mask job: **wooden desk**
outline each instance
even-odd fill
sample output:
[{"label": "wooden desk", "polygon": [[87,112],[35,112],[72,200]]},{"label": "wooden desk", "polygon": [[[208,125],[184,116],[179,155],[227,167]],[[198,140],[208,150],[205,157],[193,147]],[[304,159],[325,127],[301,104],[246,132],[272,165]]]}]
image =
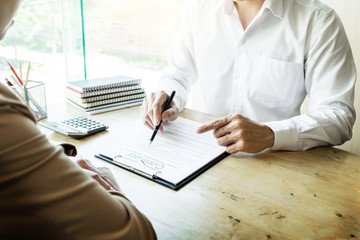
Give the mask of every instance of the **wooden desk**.
[{"label": "wooden desk", "polygon": [[[319,148],[304,152],[274,152],[252,157],[227,157],[177,192],[123,170],[93,157],[95,153],[110,147],[116,147],[126,142],[126,135],[132,133],[128,126],[129,121],[140,121],[139,109],[136,107],[119,111],[91,116],[94,118],[108,123],[110,127],[108,131],[83,140],[76,140],[42,129],[52,140],[59,142],[71,142],[78,146],[80,154],[92,160],[96,166],[106,166],[110,168],[125,194],[152,222],[159,239],[317,239],[360,238],[360,156],[335,148]],[[60,119],[65,117],[85,114],[69,105],[60,105],[49,112],[49,118],[56,116]],[[181,116],[203,122],[210,121],[211,116],[185,109]]]}]

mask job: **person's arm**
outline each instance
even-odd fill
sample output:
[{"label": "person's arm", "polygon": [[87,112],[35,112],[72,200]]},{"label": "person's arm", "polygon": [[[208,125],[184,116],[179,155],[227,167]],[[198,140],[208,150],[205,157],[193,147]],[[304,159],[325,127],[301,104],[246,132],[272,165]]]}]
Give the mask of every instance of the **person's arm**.
[{"label": "person's arm", "polygon": [[[188,98],[190,90],[190,86],[196,81],[197,76],[194,52],[193,37],[193,30],[191,24],[193,20],[193,12],[196,5],[190,4],[190,0],[186,8],[186,13],[182,21],[179,32],[177,34],[168,51],[168,65],[164,71],[159,82],[158,91],[156,92],[149,93],[142,105],[140,110],[143,123],[147,126],[152,129],[159,124],[160,120],[167,121],[172,121],[176,119],[178,115],[184,108]],[[168,110],[161,113],[164,105],[172,91],[176,91],[176,94]],[[164,130],[161,126],[160,131]]]},{"label": "person's arm", "polygon": [[195,58],[193,29],[194,13],[196,6],[196,4],[188,2],[185,8],[186,12],[183,18],[178,32],[168,51],[167,61],[168,65],[162,75],[159,85],[159,89],[165,91],[169,96],[174,89],[176,91],[176,95],[174,99],[174,102],[181,112],[184,108],[190,92],[190,86],[197,80],[197,72]]},{"label": "person's arm", "polygon": [[54,147],[48,140],[36,127],[35,121],[25,106],[19,103],[4,88],[0,87],[0,182],[0,237],[9,236],[13,238],[52,239],[156,239],[155,233],[149,220],[129,201],[118,191],[107,191],[99,184],[90,177],[83,173],[81,169],[69,160],[60,146]]},{"label": "person's arm", "polygon": [[275,134],[274,150],[306,150],[314,147],[328,145],[339,145],[352,138],[352,129],[356,116],[353,104],[354,98],[354,87],[356,79],[356,70],[350,46],[341,22],[339,18],[334,11],[322,17],[322,21],[314,22],[315,26],[310,33],[305,62],[305,85],[307,93],[309,97],[309,114],[300,115],[287,120],[263,123],[272,129]]}]

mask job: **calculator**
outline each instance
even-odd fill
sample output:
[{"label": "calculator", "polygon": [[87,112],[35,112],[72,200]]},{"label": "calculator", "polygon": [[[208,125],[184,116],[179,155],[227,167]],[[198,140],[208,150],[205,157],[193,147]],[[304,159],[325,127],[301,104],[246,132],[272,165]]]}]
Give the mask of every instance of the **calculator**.
[{"label": "calculator", "polygon": [[105,130],[108,128],[108,125],[99,121],[90,118],[84,117],[76,117],[74,118],[66,119],[66,120],[58,122],[44,121],[40,122],[39,124],[44,127],[52,130],[64,135],[69,136],[76,139],[80,139]]}]

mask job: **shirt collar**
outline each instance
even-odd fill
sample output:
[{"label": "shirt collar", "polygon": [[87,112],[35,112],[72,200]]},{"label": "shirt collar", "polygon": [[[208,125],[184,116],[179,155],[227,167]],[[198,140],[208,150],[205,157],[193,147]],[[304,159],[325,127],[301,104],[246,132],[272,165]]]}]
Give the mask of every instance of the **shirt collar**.
[{"label": "shirt collar", "polygon": [[224,0],[224,13],[228,15],[231,15],[234,10],[235,7],[234,6],[233,0]]},{"label": "shirt collar", "polygon": [[283,0],[265,0],[265,1],[263,5],[264,10],[266,8],[270,10],[273,14],[281,19],[282,19],[284,15],[283,4]]},{"label": "shirt collar", "polygon": [[[263,3],[262,9],[269,9],[272,13],[274,15],[282,19],[284,14],[283,9],[283,0],[265,0],[264,5]],[[235,7],[234,6],[233,0],[224,0],[224,10],[225,14],[230,15],[233,13]]]}]

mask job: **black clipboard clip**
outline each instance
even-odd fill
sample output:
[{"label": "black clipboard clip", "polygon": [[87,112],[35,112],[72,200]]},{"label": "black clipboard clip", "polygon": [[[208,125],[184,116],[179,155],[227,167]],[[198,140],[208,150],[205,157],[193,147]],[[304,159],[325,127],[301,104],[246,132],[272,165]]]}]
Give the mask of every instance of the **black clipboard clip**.
[{"label": "black clipboard clip", "polygon": [[[129,171],[133,172],[144,177],[152,179],[156,179],[159,173],[160,175],[161,171],[158,170],[147,165],[141,160],[136,160],[127,158],[121,155],[117,155],[112,158],[104,155],[102,154],[96,154],[95,157],[97,157],[101,159],[111,163]],[[124,159],[133,163],[137,165],[136,167],[133,165],[126,164],[126,162],[120,160],[124,160]]]},{"label": "black clipboard clip", "polygon": [[[113,157],[113,161],[122,166],[130,171],[132,171],[139,174],[153,179],[157,177],[157,175],[161,173],[162,172],[149,166],[144,163],[145,162],[141,160],[135,161],[137,160],[130,159],[121,155],[117,155]],[[123,161],[120,160],[124,159],[133,162],[140,163],[142,164],[136,164],[138,165],[137,167],[125,164]]]}]

